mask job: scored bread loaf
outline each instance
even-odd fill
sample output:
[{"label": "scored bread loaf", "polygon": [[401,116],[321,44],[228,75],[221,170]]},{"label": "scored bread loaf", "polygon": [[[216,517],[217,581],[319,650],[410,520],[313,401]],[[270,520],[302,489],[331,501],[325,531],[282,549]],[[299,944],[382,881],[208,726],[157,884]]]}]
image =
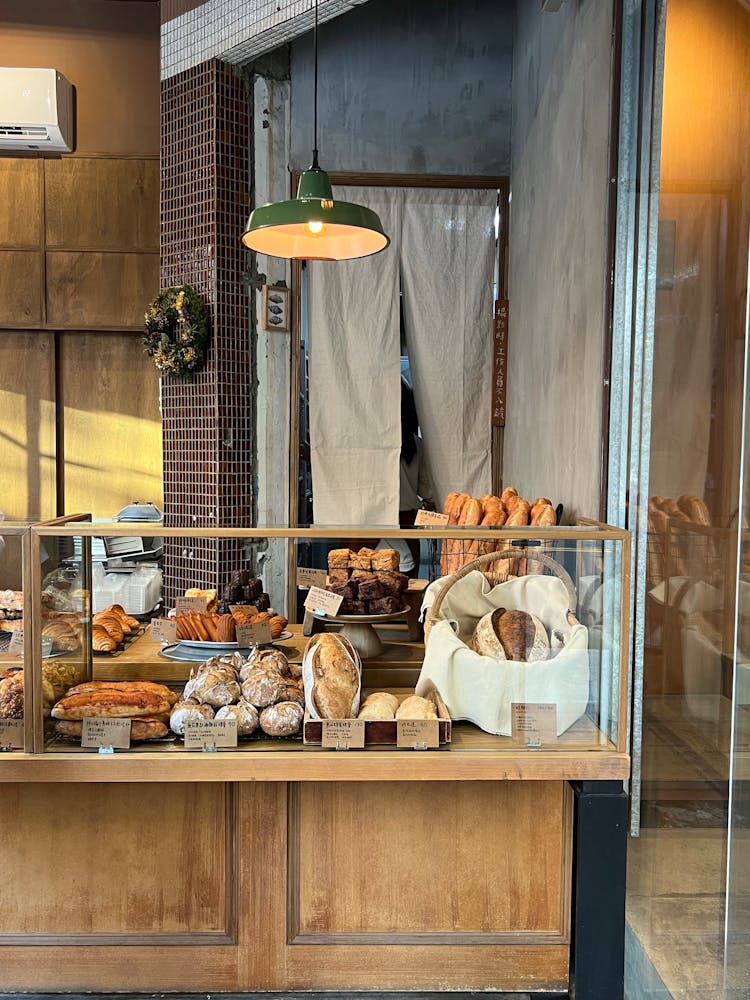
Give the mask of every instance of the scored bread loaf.
[{"label": "scored bread loaf", "polygon": [[66,695],[82,694],[105,690],[111,690],[128,692],[143,690],[155,693],[167,700],[172,706],[180,699],[177,694],[164,685],[155,682],[145,681],[87,681],[71,687],[67,690]]},{"label": "scored bread loaf", "polygon": [[310,698],[319,716],[325,719],[344,719],[352,717],[358,707],[360,685],[361,663],[359,657],[345,637],[331,633],[322,633],[312,637],[306,648],[304,658],[309,665],[311,683]]},{"label": "scored bread loaf", "polygon": [[283,701],[263,709],[260,713],[259,719],[261,729],[270,736],[288,736],[299,733],[304,715],[303,707],[295,701]]},{"label": "scored bread loaf", "polygon": [[542,622],[535,616],[520,610],[509,610],[499,608],[481,618],[475,628],[471,645],[480,655],[523,662],[530,662],[546,659],[549,655],[549,638]]},{"label": "scored bread loaf", "polygon": [[98,718],[119,718],[156,716],[168,714],[172,706],[169,699],[157,692],[143,689],[133,690],[118,690],[113,686],[104,689],[67,695],[53,706],[51,713],[54,718],[80,720],[87,717]]}]

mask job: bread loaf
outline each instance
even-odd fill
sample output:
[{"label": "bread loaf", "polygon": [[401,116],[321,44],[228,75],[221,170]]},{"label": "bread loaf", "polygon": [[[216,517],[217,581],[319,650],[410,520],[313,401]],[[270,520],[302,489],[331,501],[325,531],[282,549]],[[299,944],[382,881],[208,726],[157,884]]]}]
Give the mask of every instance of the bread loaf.
[{"label": "bread loaf", "polygon": [[265,670],[261,667],[256,667],[253,671],[249,672],[241,687],[243,698],[258,709],[267,707],[283,699],[286,692],[286,680],[275,670]]},{"label": "bread loaf", "polygon": [[536,617],[524,611],[499,608],[482,618],[477,624],[472,639],[472,647],[481,655],[491,656],[497,659],[505,659],[523,662],[528,662],[546,659],[549,655],[549,638],[542,622]]},{"label": "bread loaf", "polygon": [[390,548],[383,548],[385,549],[375,550],[371,558],[372,569],[375,571],[380,570],[391,570],[398,571],[400,564],[400,555],[397,550]]},{"label": "bread loaf", "polygon": [[344,719],[352,717],[358,705],[360,682],[361,664],[358,656],[347,640],[337,634],[323,633],[312,637],[306,648],[305,657],[310,657],[310,669],[312,681],[311,698],[320,717],[326,719]]},{"label": "bread loaf", "polygon": [[214,712],[210,705],[202,705],[192,699],[178,701],[172,709],[169,722],[171,730],[178,735],[184,736],[186,723],[194,721],[210,720],[214,718]]},{"label": "bread loaf", "polygon": [[530,508],[528,502],[520,498],[515,504],[505,523],[505,527],[525,526],[529,524],[529,520]]},{"label": "bread loaf", "polygon": [[304,714],[303,707],[296,702],[284,701],[265,708],[260,714],[259,719],[261,729],[270,736],[288,736],[296,734],[300,731]]},{"label": "bread loaf", "polygon": [[81,683],[69,688],[65,694],[69,695],[90,693],[105,690],[112,690],[125,692],[148,691],[163,697],[172,707],[179,699],[177,694],[164,685],[155,682],[145,681],[89,681]]},{"label": "bread loaf", "polygon": [[241,699],[235,704],[223,706],[216,711],[214,718],[218,720],[230,718],[236,719],[238,737],[252,735],[257,729],[259,725],[259,715],[257,709],[245,699]]},{"label": "bread loaf", "polygon": [[51,713],[54,718],[80,720],[87,717],[98,718],[119,718],[157,716],[169,713],[171,708],[170,700],[156,692],[142,689],[134,690],[119,690],[113,686],[100,690],[67,695],[53,706]]},{"label": "bread loaf", "polygon": [[395,714],[396,720],[405,719],[430,719],[437,718],[437,712],[433,702],[419,696],[414,695],[406,698],[399,706]]},{"label": "bread loaf", "polygon": [[7,719],[24,719],[24,685],[23,670],[19,670],[0,680],[0,718]]},{"label": "bread loaf", "polygon": [[336,568],[345,568],[349,566],[349,561],[353,554],[350,549],[347,548],[343,549],[337,549],[331,550],[328,554],[328,566],[329,570]]}]

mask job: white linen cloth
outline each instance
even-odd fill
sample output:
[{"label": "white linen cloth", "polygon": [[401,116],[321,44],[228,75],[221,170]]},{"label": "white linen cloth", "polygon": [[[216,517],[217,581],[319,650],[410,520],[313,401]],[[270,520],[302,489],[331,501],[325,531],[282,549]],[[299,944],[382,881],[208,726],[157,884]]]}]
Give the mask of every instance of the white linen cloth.
[{"label": "white linen cloth", "polygon": [[438,509],[450,491],[458,488],[479,496],[491,489],[491,400],[492,318],[496,193],[492,190],[338,187],[333,194],[376,210],[391,241],[390,247],[373,257],[346,262],[310,262],[308,267],[310,439],[315,523],[337,525],[398,525],[398,511],[406,506],[399,498],[400,414],[400,293],[402,284],[407,345],[427,470]]},{"label": "white linen cloth", "polygon": [[400,349],[398,260],[399,203],[388,189],[372,187],[337,188],[333,195],[370,207],[379,214],[385,232],[391,237],[391,247],[371,257],[341,262],[309,262],[308,269],[309,323],[309,372],[310,449],[313,486],[313,513],[315,525],[385,525],[398,528],[399,495],[400,417]]},{"label": "white linen cloth", "polygon": [[[511,736],[512,703],[554,703],[556,707],[556,730],[558,736],[569,728],[586,710],[589,697],[588,630],[580,623],[568,621],[568,593],[559,577],[536,575],[514,578],[493,587],[480,571],[472,571],[451,587],[440,608],[441,619],[431,627],[426,644],[424,661],[415,693],[425,696],[435,689],[439,692],[452,718],[471,721],[484,730],[495,735]],[[468,646],[479,618],[499,607],[530,612],[543,622],[551,641],[550,657],[547,661],[519,662],[479,655]],[[423,614],[446,583],[445,577],[428,586],[422,605]]]},{"label": "white linen cloth", "polygon": [[440,510],[449,491],[460,490],[477,497],[491,491],[491,416],[493,283],[496,254],[495,221],[498,194],[492,190],[419,189],[404,189],[401,242],[401,267],[406,340],[429,477],[435,490],[434,500]]}]

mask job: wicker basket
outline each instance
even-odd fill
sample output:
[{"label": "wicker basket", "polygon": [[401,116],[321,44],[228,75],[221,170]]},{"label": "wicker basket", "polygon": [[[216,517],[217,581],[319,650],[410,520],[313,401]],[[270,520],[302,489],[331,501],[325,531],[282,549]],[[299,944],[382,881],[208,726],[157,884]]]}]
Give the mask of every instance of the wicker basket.
[{"label": "wicker basket", "polygon": [[[428,697],[433,690],[440,694],[454,720],[466,719],[488,732],[503,736],[512,736],[513,704],[555,705],[555,729],[558,736],[584,715],[588,704],[590,673],[588,631],[573,614],[577,603],[575,586],[566,570],[549,555],[523,547],[511,552],[488,553],[456,572],[443,583],[427,611],[425,657],[415,693]],[[549,658],[532,662],[506,660],[480,655],[468,643],[477,620],[497,606],[526,610],[540,618],[555,644]],[[493,566],[518,558],[526,561],[527,574],[497,581]],[[449,592],[464,581],[449,603],[448,616],[440,617]]]},{"label": "wicker basket", "polygon": [[[542,568],[539,572],[549,571],[549,575],[555,575],[562,581],[568,594],[569,605],[568,609],[571,614],[575,614],[577,599],[575,587],[570,576],[561,564],[545,553],[526,547],[514,546],[512,550],[497,551],[485,554],[464,565],[461,569],[447,577],[443,586],[426,614],[424,626],[426,642],[433,624],[440,619],[440,610],[446,596],[455,583],[477,569],[494,585],[506,581],[511,568],[515,570],[514,575],[520,576],[535,572],[528,563],[536,564]],[[507,565],[499,570],[500,562]],[[511,560],[516,562],[515,566],[510,565]]]}]

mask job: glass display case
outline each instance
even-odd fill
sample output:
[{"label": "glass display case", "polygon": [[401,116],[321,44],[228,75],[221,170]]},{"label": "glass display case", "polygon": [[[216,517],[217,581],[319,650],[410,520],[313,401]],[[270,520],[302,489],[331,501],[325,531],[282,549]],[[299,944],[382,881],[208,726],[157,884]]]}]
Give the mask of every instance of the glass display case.
[{"label": "glass display case", "polygon": [[30,564],[30,544],[29,523],[0,519],[0,749],[4,752],[20,751],[31,744],[31,727],[33,715],[25,686],[24,665],[30,662],[31,634],[25,623],[29,605],[26,599],[31,590],[29,578]]},{"label": "glass display case", "polygon": [[[109,546],[133,527],[82,521],[32,526],[29,537],[32,626],[24,666],[33,709],[32,750],[44,754],[155,752],[174,755],[193,749],[221,753],[284,750],[321,754],[328,745],[379,752],[404,748],[400,710],[407,697],[432,703],[437,721],[436,754],[559,751],[571,753],[626,752],[627,620],[621,597],[628,592],[628,533],[591,521],[569,527],[497,528],[304,528],[191,529],[141,525],[138,534],[163,538],[163,556],[157,568],[163,585],[154,605],[135,615],[119,602],[92,608],[91,587],[98,573],[96,538]],[[315,695],[314,647],[322,643],[347,651],[359,678],[349,712],[326,714]],[[395,721],[357,717],[362,704],[374,692],[393,695]],[[418,543],[421,563],[411,576],[400,573],[396,542]],[[286,571],[263,575],[271,546],[277,568],[281,551]],[[276,671],[276,675],[261,694],[247,679]],[[300,707],[287,710],[289,731],[261,721],[283,716],[287,703]],[[337,744],[319,737],[335,721],[343,735]]]}]

